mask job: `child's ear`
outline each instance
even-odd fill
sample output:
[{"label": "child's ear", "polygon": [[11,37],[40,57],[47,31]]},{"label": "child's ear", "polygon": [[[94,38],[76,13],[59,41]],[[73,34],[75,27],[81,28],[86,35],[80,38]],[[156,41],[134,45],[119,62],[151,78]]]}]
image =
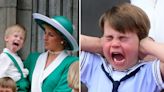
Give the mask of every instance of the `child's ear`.
[{"label": "child's ear", "polygon": [[7,43],[8,40],[8,36],[5,36],[4,39]]}]

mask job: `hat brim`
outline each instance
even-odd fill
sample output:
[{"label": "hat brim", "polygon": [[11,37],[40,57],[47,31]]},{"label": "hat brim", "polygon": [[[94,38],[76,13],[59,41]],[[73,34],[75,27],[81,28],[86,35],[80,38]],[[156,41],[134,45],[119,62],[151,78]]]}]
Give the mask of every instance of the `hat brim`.
[{"label": "hat brim", "polygon": [[78,51],[78,45],[76,41],[72,35],[57,21],[55,20],[40,14],[36,13],[35,14],[34,12],[33,17],[38,25],[43,29],[44,29],[43,25],[46,24],[47,24],[55,28],[55,30],[56,28],[58,32],[64,36],[64,38],[68,43],[69,48],[66,48],[67,50]]}]

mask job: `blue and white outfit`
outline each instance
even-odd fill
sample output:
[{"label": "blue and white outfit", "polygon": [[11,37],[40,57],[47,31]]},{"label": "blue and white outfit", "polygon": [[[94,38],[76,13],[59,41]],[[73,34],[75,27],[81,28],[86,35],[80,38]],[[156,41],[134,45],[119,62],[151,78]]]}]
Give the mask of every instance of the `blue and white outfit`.
[{"label": "blue and white outfit", "polygon": [[159,65],[160,61],[159,60],[155,60],[150,62],[144,62],[140,61],[140,63],[129,69],[121,72],[113,70],[110,64],[107,64],[106,60],[101,56],[98,54],[91,53],[82,51],[80,56],[81,64],[80,66],[81,80],[88,88],[88,92],[112,92],[112,90],[113,86],[111,81],[109,79],[105,74],[101,66],[103,65],[106,72],[110,73],[109,74],[113,79],[114,80],[118,80],[118,81],[126,75],[134,71],[138,68],[140,67],[140,70],[133,76],[124,81],[121,82],[119,87],[118,88],[118,92],[160,92],[160,90],[164,88],[164,84],[162,79],[161,76]]}]

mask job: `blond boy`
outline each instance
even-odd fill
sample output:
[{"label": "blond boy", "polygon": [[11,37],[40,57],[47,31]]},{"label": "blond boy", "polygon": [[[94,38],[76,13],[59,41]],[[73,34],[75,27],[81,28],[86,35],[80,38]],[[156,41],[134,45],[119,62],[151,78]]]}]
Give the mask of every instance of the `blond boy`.
[{"label": "blond boy", "polygon": [[[16,25],[11,26],[6,29],[4,38],[6,45],[6,46],[3,50],[3,51],[0,55],[0,78],[7,77],[11,77],[17,84],[18,88],[18,92],[22,90],[24,90],[29,87],[28,81],[25,79],[28,74],[28,70],[24,68],[23,62],[22,61],[20,57],[18,56],[17,51],[19,51],[22,47],[25,40],[26,31],[24,27],[20,25],[16,24]],[[23,91],[25,92],[27,91]]]}]

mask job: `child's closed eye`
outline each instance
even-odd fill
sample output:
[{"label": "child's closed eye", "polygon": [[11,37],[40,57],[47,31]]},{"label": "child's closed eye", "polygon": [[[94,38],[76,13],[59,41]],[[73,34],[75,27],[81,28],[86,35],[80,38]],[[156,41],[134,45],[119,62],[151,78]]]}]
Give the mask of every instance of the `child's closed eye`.
[{"label": "child's closed eye", "polygon": [[106,41],[112,41],[113,40],[113,36],[105,36]]},{"label": "child's closed eye", "polygon": [[120,41],[122,41],[123,42],[128,40],[128,37],[124,36],[120,36],[122,37],[119,37]]}]

